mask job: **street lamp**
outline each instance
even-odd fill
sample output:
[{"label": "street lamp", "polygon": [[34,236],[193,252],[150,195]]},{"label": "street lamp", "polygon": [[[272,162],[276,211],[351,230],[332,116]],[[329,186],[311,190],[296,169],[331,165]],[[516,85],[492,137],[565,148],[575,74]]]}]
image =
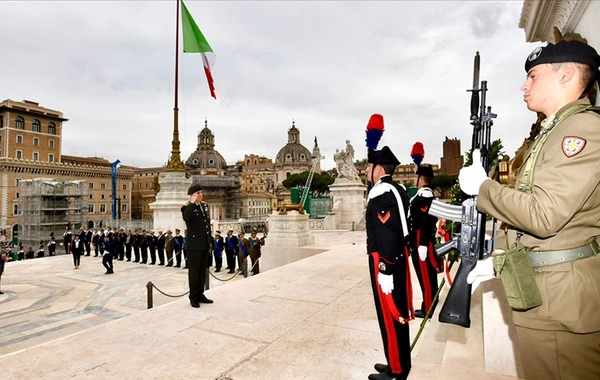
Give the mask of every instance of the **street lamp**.
[{"label": "street lamp", "polygon": [[112,209],[111,207],[112,215],[112,219],[114,220],[116,219],[117,207],[117,193],[116,189],[117,181],[117,169],[120,165],[121,162],[118,158],[116,161],[111,164],[112,174]]}]

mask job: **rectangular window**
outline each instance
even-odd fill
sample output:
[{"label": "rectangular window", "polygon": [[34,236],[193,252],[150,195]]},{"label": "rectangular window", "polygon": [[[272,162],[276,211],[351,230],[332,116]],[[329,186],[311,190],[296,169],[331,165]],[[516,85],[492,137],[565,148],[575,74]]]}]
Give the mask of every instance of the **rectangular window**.
[{"label": "rectangular window", "polygon": [[95,204],[91,203],[89,204],[88,205],[88,212],[90,213],[94,213],[94,205]]},{"label": "rectangular window", "polygon": [[104,200],[105,198],[105,194],[101,194],[101,200]]},{"label": "rectangular window", "polygon": [[89,199],[93,199],[93,194],[89,194]]},{"label": "rectangular window", "polygon": [[14,204],[13,207],[13,215],[18,215],[19,211],[18,204]]},{"label": "rectangular window", "polygon": [[127,185],[125,184],[124,183],[122,187],[123,189],[124,190],[126,191],[127,189]]},{"label": "rectangular window", "polygon": [[54,142],[53,140],[49,140],[49,141],[48,143],[50,148],[54,148]]},{"label": "rectangular window", "polygon": [[33,145],[35,146],[39,146],[39,139],[37,138],[33,138]]},{"label": "rectangular window", "polygon": [[100,213],[106,213],[106,204],[100,204]]},{"label": "rectangular window", "polygon": [[89,189],[94,189],[94,183],[93,182],[89,182]]},{"label": "rectangular window", "polygon": [[106,183],[102,183],[99,185],[101,185],[100,189],[103,190],[107,189],[106,188]]},{"label": "rectangular window", "polygon": [[122,213],[126,213],[127,211],[127,204],[121,204],[121,211]]},{"label": "rectangular window", "polygon": [[16,155],[15,155],[17,159],[22,159],[23,157],[23,152],[21,150],[17,150],[16,153]]},{"label": "rectangular window", "polygon": [[20,178],[16,178],[15,180],[15,184],[17,187],[20,186],[22,179]]},{"label": "rectangular window", "polygon": [[18,144],[22,144],[23,142],[23,136],[21,135],[17,135],[16,138],[16,143]]},{"label": "rectangular window", "polygon": [[39,153],[37,152],[33,152],[32,157],[34,161],[38,161],[39,159]]},{"label": "rectangular window", "polygon": [[54,154],[49,154],[48,157],[48,162],[54,162]]}]

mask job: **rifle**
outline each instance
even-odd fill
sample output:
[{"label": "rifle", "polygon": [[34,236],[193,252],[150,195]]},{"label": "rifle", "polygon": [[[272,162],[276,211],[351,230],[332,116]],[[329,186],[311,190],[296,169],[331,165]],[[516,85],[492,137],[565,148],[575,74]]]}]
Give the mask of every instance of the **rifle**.
[{"label": "rifle", "polygon": [[[439,315],[439,322],[456,324],[467,328],[470,327],[471,286],[466,280],[468,275],[475,267],[477,261],[487,258],[493,250],[495,236],[487,242],[485,238],[486,220],[486,214],[477,211],[477,196],[472,196],[464,201],[461,206],[449,205],[439,201],[434,201],[430,208],[429,214],[441,218],[461,223],[461,233],[450,241],[435,248],[439,259],[454,249],[459,250],[460,264],[457,273]],[[489,172],[489,160],[492,119],[498,115],[491,113],[491,107],[486,106],[487,81],[482,81],[479,87],[479,73],[480,57],[477,51],[474,60],[474,71],[473,88],[467,91],[471,92],[471,114],[470,118],[473,129],[471,152],[478,148],[481,152],[481,163],[488,174]]]}]

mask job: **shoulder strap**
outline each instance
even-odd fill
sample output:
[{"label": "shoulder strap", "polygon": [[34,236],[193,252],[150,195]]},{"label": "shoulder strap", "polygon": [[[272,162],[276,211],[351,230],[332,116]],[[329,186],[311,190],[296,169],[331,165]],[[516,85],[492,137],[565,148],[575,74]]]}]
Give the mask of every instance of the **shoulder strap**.
[{"label": "shoulder strap", "polygon": [[527,162],[520,180],[518,190],[522,192],[529,192],[532,187],[535,167],[541,151],[550,134],[555,128],[559,124],[568,117],[574,114],[582,112],[591,111],[598,113],[600,116],[600,107],[589,105],[591,104],[575,104],[566,110],[558,117],[550,120],[549,125],[545,126],[540,133],[541,135],[533,147],[529,158]]}]

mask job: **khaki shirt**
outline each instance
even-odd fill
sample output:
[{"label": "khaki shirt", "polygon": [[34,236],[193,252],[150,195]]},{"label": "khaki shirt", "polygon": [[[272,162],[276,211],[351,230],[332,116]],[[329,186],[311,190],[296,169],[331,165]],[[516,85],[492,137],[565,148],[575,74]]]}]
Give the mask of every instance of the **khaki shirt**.
[{"label": "khaki shirt", "polygon": [[[533,172],[533,185],[530,194],[507,188],[492,180],[486,180],[480,188],[478,196],[478,209],[525,232],[521,240],[526,248],[536,251],[544,251],[568,249],[585,245],[600,236],[600,115],[593,112],[573,114],[566,118],[554,128],[543,147]],[[600,331],[600,256],[568,262],[536,269],[536,280],[542,296],[543,305],[526,312],[513,312],[513,319],[516,325],[547,330],[564,330],[578,332]],[[574,155],[569,148],[569,142],[575,140],[584,146]],[[590,103],[586,98],[569,104],[557,112],[557,116],[571,105],[578,103]],[[522,169],[531,157],[528,152]]]}]

